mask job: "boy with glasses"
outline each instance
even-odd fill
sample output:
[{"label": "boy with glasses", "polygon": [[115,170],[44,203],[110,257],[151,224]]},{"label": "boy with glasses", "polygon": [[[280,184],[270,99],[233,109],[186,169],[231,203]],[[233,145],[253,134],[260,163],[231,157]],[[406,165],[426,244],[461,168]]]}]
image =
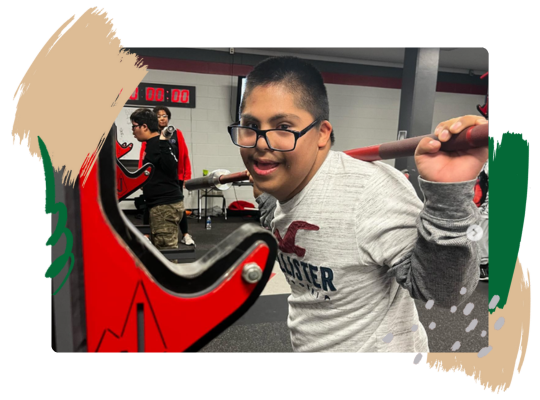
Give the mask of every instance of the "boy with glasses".
[{"label": "boy with glasses", "polygon": [[[477,243],[467,239],[467,229],[478,221],[478,212],[472,200],[475,179],[488,156],[488,148],[470,150],[458,156],[438,151],[441,143],[427,139],[420,141],[415,156],[426,203],[420,201],[411,185],[402,173],[382,162],[363,162],[329,149],[334,140],[326,89],[320,74],[312,65],[293,57],[277,57],[262,61],[249,75],[241,104],[239,124],[228,128],[232,141],[241,148],[240,153],[256,189],[264,192],[257,198],[264,220],[271,220],[270,226],[279,243],[278,262],[291,287],[288,322],[293,349],[297,351],[374,352],[429,352],[426,332],[419,320],[413,297],[443,307],[457,306],[472,293],[478,282],[479,258]],[[467,116],[440,123],[435,132],[443,143],[465,127],[488,122],[475,116]]]},{"label": "boy with glasses", "polygon": [[157,116],[152,110],[142,108],[135,111],[130,117],[132,124],[133,134],[137,140],[146,144],[142,158],[144,163],[150,163],[154,165],[154,171],[153,175],[142,188],[146,203],[149,210],[149,218],[151,233],[150,239],[157,249],[178,248],[178,226],[184,212],[183,195],[177,177],[178,160],[168,139],[160,133]]},{"label": "boy with glasses", "polygon": [[[190,179],[192,174],[191,165],[187,146],[185,140],[181,131],[178,128],[169,140],[173,147],[178,160],[178,178],[181,189],[184,187],[184,182]],[[160,130],[166,128],[169,124],[171,117],[171,112],[166,106],[157,106],[152,110],[158,116],[158,123]],[[180,222],[180,229],[182,233],[181,243],[190,246],[195,246],[195,243],[188,231],[188,223],[185,209],[183,216]],[[143,156],[146,144],[143,142],[141,146],[139,162],[139,168],[141,168],[143,164]]]}]

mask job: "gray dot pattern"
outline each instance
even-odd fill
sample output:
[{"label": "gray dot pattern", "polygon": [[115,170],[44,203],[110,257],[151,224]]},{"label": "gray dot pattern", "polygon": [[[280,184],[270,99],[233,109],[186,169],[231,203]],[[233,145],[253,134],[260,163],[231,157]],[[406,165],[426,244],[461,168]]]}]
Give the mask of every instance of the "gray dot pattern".
[{"label": "gray dot pattern", "polygon": [[436,326],[436,323],[435,322],[431,322],[429,326],[429,329],[433,330]]},{"label": "gray dot pattern", "polygon": [[386,343],[390,343],[393,339],[393,335],[392,333],[388,333],[382,340]]},{"label": "gray dot pattern", "polygon": [[456,341],[452,347],[451,350],[454,351],[458,350],[461,346],[461,343],[458,341]]},{"label": "gray dot pattern", "polygon": [[423,354],[419,353],[415,356],[413,363],[416,364],[418,364],[421,360],[422,359],[422,355]]},{"label": "gray dot pattern", "polygon": [[466,332],[469,332],[475,329],[478,323],[478,321],[477,319],[473,319],[469,325],[466,329]]},{"label": "gray dot pattern", "polygon": [[495,330],[500,330],[504,324],[505,322],[505,318],[503,317],[501,317],[495,322],[494,326]]},{"label": "gray dot pattern", "polygon": [[430,309],[432,308],[434,304],[434,300],[430,300],[426,302],[426,306],[425,304],[426,309]]},{"label": "gray dot pattern", "polygon": [[497,305],[500,300],[500,297],[498,295],[494,295],[489,304],[489,309],[494,309]]},{"label": "gray dot pattern", "polygon": [[464,315],[469,315],[472,311],[474,308],[474,304],[472,303],[468,303],[465,307],[463,311]]},{"label": "gray dot pattern", "polygon": [[481,358],[485,356],[492,350],[492,346],[490,346],[482,348],[478,354],[478,358]]}]

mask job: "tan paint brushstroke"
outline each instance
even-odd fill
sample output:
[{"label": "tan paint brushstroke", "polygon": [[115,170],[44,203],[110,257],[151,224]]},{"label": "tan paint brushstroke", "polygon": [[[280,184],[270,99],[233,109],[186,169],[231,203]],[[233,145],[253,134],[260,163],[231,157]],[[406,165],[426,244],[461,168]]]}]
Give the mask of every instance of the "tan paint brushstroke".
[{"label": "tan paint brushstroke", "polygon": [[[526,283],[521,265],[517,260],[507,302],[504,309],[497,309],[494,313],[489,315],[489,344],[492,348],[490,353],[481,358],[475,353],[429,353],[427,359],[429,365],[443,371],[460,370],[478,380],[485,387],[489,387],[493,392],[507,389],[511,383],[518,354],[521,348],[521,357],[518,368],[520,372],[526,352],[528,340],[530,319],[530,280]],[[505,322],[500,330],[494,330],[494,324],[501,317],[505,317]]]},{"label": "tan paint brushstroke", "polygon": [[[69,27],[75,17],[70,19],[58,29],[45,45],[32,64],[20,84],[15,95],[21,91],[12,133],[13,139],[18,134],[21,141],[27,134],[30,153],[40,155],[37,136],[41,138],[47,146],[55,171],[67,166],[63,177],[64,184],[73,184],[84,161],[98,149],[100,141],[107,135],[115,119],[130,96],[147,72],[135,54],[130,54],[122,48],[107,14],[92,7]],[[92,166],[95,158],[86,165],[87,172]]]}]

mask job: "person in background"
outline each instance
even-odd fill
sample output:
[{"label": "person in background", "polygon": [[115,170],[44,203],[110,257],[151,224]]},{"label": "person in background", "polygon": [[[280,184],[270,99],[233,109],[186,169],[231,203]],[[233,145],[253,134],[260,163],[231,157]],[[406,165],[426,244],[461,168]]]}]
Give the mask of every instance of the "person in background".
[{"label": "person in background", "polygon": [[177,178],[178,161],[174,148],[166,137],[160,131],[156,115],[152,110],[141,108],[132,113],[130,117],[134,137],[144,145],[144,151],[141,157],[143,163],[151,163],[154,167],[154,173],[142,188],[148,211],[151,234],[150,239],[154,246],[159,249],[171,249],[178,248],[178,225],[184,213],[183,196],[182,190]]},{"label": "person in background", "polygon": [[[185,187],[184,183],[191,178],[192,173],[190,160],[187,146],[181,130],[177,129],[175,134],[169,140],[175,150],[178,160],[178,178],[181,188]],[[171,112],[166,106],[157,106],[152,110],[157,116],[160,130],[161,130],[168,126],[171,118]],[[183,217],[180,223],[180,229],[182,233],[182,238],[180,242],[191,247],[195,245],[193,238],[188,231],[188,224],[186,212],[184,211]],[[142,158],[145,148],[145,143],[142,142],[139,163],[139,168],[142,168]]]}]

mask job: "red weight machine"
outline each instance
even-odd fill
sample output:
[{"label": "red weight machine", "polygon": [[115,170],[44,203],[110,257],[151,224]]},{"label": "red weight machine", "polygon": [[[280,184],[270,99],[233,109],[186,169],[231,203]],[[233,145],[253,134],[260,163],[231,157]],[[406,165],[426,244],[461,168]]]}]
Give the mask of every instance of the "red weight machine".
[{"label": "red weight machine", "polygon": [[[93,166],[85,178],[84,187],[80,176],[74,188],[57,184],[57,201],[64,201],[68,209],[68,227],[73,235],[74,268],[66,284],[53,298],[53,323],[52,346],[55,351],[120,352],[178,352],[199,350],[243,315],[256,300],[270,277],[277,253],[277,242],[270,232],[253,224],[243,225],[198,260],[182,263],[186,256],[174,250],[160,251],[127,219],[119,207],[118,201],[138,189],[150,176],[153,166],[148,164],[132,174],[117,159],[130,150],[116,142],[116,126],[113,125]],[[59,274],[53,281],[53,289],[64,277]],[[176,259],[181,263],[173,263],[168,259]],[[58,251],[53,248],[53,259]]]},{"label": "red weight machine", "polygon": [[133,144],[128,144],[124,143],[121,145],[116,139],[116,164],[117,192],[118,202],[123,200],[140,188],[150,179],[153,173],[153,166],[149,163],[145,164],[139,169],[133,173],[127,170],[120,160],[121,158],[132,150]]}]

